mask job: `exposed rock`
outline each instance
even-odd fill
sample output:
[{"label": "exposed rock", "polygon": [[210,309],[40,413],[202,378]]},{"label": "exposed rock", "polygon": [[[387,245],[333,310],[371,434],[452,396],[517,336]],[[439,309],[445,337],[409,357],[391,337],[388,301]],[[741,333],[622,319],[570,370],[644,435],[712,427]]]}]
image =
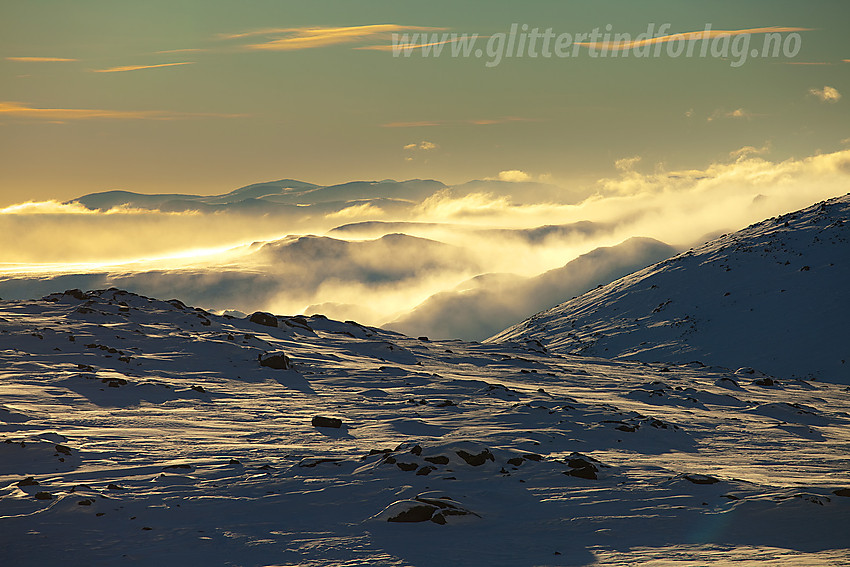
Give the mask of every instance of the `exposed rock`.
[{"label": "exposed rock", "polygon": [[446,465],[449,463],[449,459],[447,456],[439,455],[440,456],[426,457],[425,456],[424,460],[433,464],[442,465]]},{"label": "exposed rock", "polygon": [[487,449],[485,449],[477,454],[472,454],[462,450],[455,451],[458,456],[459,456],[471,466],[481,466],[488,460],[495,461],[493,454]]},{"label": "exposed rock", "polygon": [[[388,522],[422,522],[430,520],[432,516],[437,509],[435,506],[419,504],[410,507],[387,519]],[[444,519],[442,523],[446,523]]]},{"label": "exposed rock", "polygon": [[588,466],[586,467],[576,468],[564,473],[571,476],[586,479],[590,479],[595,480],[598,478],[596,468],[592,466]]},{"label": "exposed rock", "polygon": [[266,353],[258,355],[258,359],[261,366],[272,368],[272,369],[287,370],[291,368],[291,360],[283,352],[277,351],[275,352]]},{"label": "exposed rock", "polygon": [[271,327],[278,327],[278,321],[276,317],[270,313],[257,311],[249,316],[249,321],[261,325]]},{"label": "exposed rock", "polygon": [[314,427],[335,428],[341,428],[342,424],[342,420],[338,418],[334,418],[322,416],[314,416],[311,421],[311,423]]},{"label": "exposed rock", "polygon": [[719,479],[708,475],[696,474],[686,474],[682,477],[695,484],[705,485],[709,485],[714,484],[719,482]]},{"label": "exposed rock", "polygon": [[35,477],[29,476],[17,482],[16,486],[20,487],[33,486],[38,486],[40,483],[33,478]]}]

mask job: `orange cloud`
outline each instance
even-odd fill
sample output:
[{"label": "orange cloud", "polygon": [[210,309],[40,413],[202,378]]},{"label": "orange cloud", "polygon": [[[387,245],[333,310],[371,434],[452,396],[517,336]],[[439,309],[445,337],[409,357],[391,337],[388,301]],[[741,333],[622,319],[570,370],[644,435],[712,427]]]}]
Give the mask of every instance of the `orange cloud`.
[{"label": "orange cloud", "polygon": [[104,73],[120,72],[133,71],[147,69],[167,67],[187,65],[193,64],[196,62],[176,62],[174,63],[170,63],[150,65],[121,66],[104,69],[95,69],[91,72]]},{"label": "orange cloud", "polygon": [[153,110],[130,111],[118,110],[66,108],[38,108],[15,102],[0,102],[0,116],[31,118],[53,121],[96,119],[153,120],[173,120],[177,119],[211,117],[222,118],[232,118],[247,116],[242,114],[188,113]]},{"label": "orange cloud", "polygon": [[409,26],[402,26],[394,24],[371,24],[373,25],[337,27],[276,28],[232,34],[224,34],[219,37],[226,39],[234,39],[257,36],[271,36],[285,34],[286,37],[274,38],[260,43],[245,45],[246,48],[256,50],[278,50],[282,51],[308,49],[353,42],[396,32],[416,30],[417,31],[434,31],[446,29],[440,28]]},{"label": "orange cloud", "polygon": [[77,59],[71,58],[49,57],[34,57],[25,56],[21,57],[5,57],[6,60],[18,62],[70,62],[77,61]]},{"label": "orange cloud", "polygon": [[768,33],[780,33],[804,31],[812,31],[812,28],[786,27],[768,27],[752,28],[736,30],[716,30],[687,32],[662,36],[636,41],[604,42],[576,42],[576,45],[611,51],[621,51],[643,46],[682,40],[712,39],[720,36]]}]

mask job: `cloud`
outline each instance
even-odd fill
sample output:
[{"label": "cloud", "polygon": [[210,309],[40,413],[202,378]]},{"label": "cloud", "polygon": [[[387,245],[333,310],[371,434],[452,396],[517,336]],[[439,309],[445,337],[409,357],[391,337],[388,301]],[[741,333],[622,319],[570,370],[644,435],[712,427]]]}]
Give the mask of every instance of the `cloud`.
[{"label": "cloud", "polygon": [[829,86],[825,86],[821,89],[813,88],[809,90],[809,94],[815,96],[823,102],[834,103],[839,101],[842,96],[836,88]]},{"label": "cloud", "polygon": [[157,54],[166,54],[181,53],[200,52],[204,52],[209,51],[208,49],[198,48],[181,48],[183,49],[162,50],[154,52]]},{"label": "cloud", "polygon": [[636,165],[643,159],[639,156],[632,156],[634,157],[622,158],[615,161],[615,168],[621,171],[627,172],[628,171],[632,171]]},{"label": "cloud", "polygon": [[403,146],[403,149],[408,151],[417,150],[428,151],[436,149],[440,147],[436,144],[428,141],[422,141],[419,143],[413,143]]},{"label": "cloud", "polygon": [[410,44],[401,46],[395,45],[374,45],[353,47],[353,49],[362,50],[367,50],[387,52],[402,52],[411,51],[414,49],[427,48],[450,43],[454,43],[462,39],[459,37],[455,37],[433,42],[411,42]]},{"label": "cloud", "polygon": [[731,111],[727,111],[719,109],[714,111],[707,119],[707,122],[711,122],[719,118],[748,119],[755,117],[759,115],[746,110],[742,108],[739,108]]},{"label": "cloud", "polygon": [[440,28],[413,26],[405,26],[394,24],[372,24],[372,25],[338,27],[326,27],[276,28],[221,35],[221,39],[237,39],[260,36],[285,36],[270,38],[260,43],[244,45],[245,48],[253,50],[263,50],[284,51],[309,49],[355,42],[387,35],[394,32],[411,31],[437,31],[445,28]]},{"label": "cloud", "polygon": [[121,66],[104,69],[92,69],[91,72],[103,73],[124,72],[159,68],[188,65],[195,64],[195,62],[177,62],[173,63],[169,63],[149,65],[139,65]]},{"label": "cloud", "polygon": [[498,177],[499,181],[516,182],[523,182],[528,181],[532,179],[531,175],[523,171],[519,170],[506,170],[499,172]]},{"label": "cloud", "polygon": [[598,42],[576,42],[576,45],[597,49],[606,49],[610,51],[621,51],[651,45],[683,40],[706,40],[724,36],[731,36],[748,34],[781,33],[805,31],[812,31],[812,28],[790,27],[774,27],[767,27],[751,28],[735,30],[717,30],[685,32],[676,34],[671,34],[642,40]]},{"label": "cloud", "polygon": [[40,119],[51,121],[83,120],[90,119],[143,120],[169,120],[199,118],[234,118],[248,116],[243,114],[193,113],[153,110],[140,110],[134,111],[97,109],[61,108],[41,108],[33,107],[23,103],[8,101],[0,101],[0,117],[5,116]]},{"label": "cloud", "polygon": [[730,157],[737,159],[745,158],[756,155],[761,155],[770,152],[770,143],[767,143],[759,149],[753,146],[744,146],[736,150],[734,150],[729,153]]},{"label": "cloud", "polygon": [[384,211],[379,207],[371,203],[363,203],[347,207],[335,212],[326,214],[324,218],[333,219],[349,220],[355,218],[370,218],[381,217],[384,215]]},{"label": "cloud", "polygon": [[6,60],[18,62],[73,62],[78,60],[74,58],[48,57],[30,57],[26,56],[20,57],[13,57],[5,57]]},{"label": "cloud", "polygon": [[[389,182],[327,188],[307,187],[294,205],[270,202],[229,209],[203,208],[190,214],[109,209],[109,214],[58,202],[20,204],[0,211],[0,263],[26,264],[16,277],[27,271],[31,280],[0,281],[0,296],[8,297],[12,288],[29,295],[73,287],[127,287],[147,295],[177,297],[200,306],[295,313],[313,306],[329,315],[364,317],[363,324],[380,324],[399,319],[436,293],[487,288],[472,305],[493,324],[502,309],[517,321],[532,313],[512,310],[518,305],[538,310],[507,283],[537,276],[599,247],[613,246],[632,237],[649,237],[684,249],[718,232],[725,232],[847,192],[850,181],[850,150],[782,161],[765,160],[763,148],[746,146],[727,153],[733,158],[698,169],[669,171],[656,167],[645,173],[624,167],[575,194],[569,189],[546,186],[563,199],[557,201],[536,182],[475,181],[446,188],[437,182],[413,186]],[[567,280],[555,277],[529,294],[554,304],[593,282],[583,280],[574,291],[558,287]],[[375,232],[333,232],[337,239],[301,236],[325,233],[342,222],[375,220],[379,216],[383,223],[367,223]],[[444,303],[451,320],[420,319],[425,324],[476,324],[462,319],[464,301]],[[429,237],[429,243],[398,235],[360,247],[357,240],[398,232]],[[103,205],[127,203],[120,194],[98,196]],[[231,247],[227,252],[195,258],[195,251]],[[47,279],[53,273],[83,278],[82,284],[66,279]],[[260,242],[269,240],[278,242],[259,255]],[[468,282],[483,275],[482,287]],[[355,305],[369,305],[367,310],[353,311]],[[149,207],[164,206],[161,201],[152,201]]]}]

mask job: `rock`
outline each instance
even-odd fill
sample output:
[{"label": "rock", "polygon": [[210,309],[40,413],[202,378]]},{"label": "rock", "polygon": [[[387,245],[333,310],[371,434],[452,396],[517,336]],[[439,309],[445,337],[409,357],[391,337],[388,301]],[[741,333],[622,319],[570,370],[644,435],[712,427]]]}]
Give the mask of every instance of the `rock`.
[{"label": "rock", "polygon": [[37,492],[34,497],[38,500],[49,500],[53,499],[53,495],[49,492],[41,491],[42,492]]},{"label": "rock", "polygon": [[338,418],[333,418],[321,416],[314,416],[311,421],[311,423],[314,427],[335,428],[341,428],[342,424],[342,420]]},{"label": "rock", "polygon": [[258,355],[258,359],[261,366],[274,369],[287,370],[292,367],[290,359],[283,353],[278,351]]},{"label": "rock", "polygon": [[71,450],[69,447],[62,445],[58,444],[54,446],[57,453],[61,453],[65,455],[71,455]]},{"label": "rock", "polygon": [[249,316],[249,321],[261,325],[271,327],[278,327],[278,322],[276,317],[270,313],[257,311]]},{"label": "rock", "polygon": [[440,456],[429,457],[425,457],[424,460],[433,464],[442,465],[446,465],[449,463],[449,459],[447,456],[439,455]]},{"label": "rock", "polygon": [[[420,522],[429,521],[437,508],[431,505],[418,504],[410,507],[387,519],[388,522]],[[444,518],[442,523],[445,523]]]},{"label": "rock", "polygon": [[495,461],[493,454],[487,449],[485,449],[479,453],[474,455],[463,450],[456,451],[456,454],[459,456],[471,466],[481,466],[488,460]]},{"label": "rock", "polygon": [[597,475],[596,467],[592,466],[581,467],[573,469],[568,471],[564,473],[579,478],[596,480],[598,478]]},{"label": "rock", "polygon": [[508,458],[507,463],[513,466],[520,466],[525,460],[524,458],[520,457],[515,457],[510,459],[509,460]]},{"label": "rock", "polygon": [[419,465],[415,463],[411,463],[397,462],[396,464],[398,468],[402,470],[407,472],[415,470],[420,467],[419,466]]},{"label": "rock", "polygon": [[846,488],[843,488],[832,491],[834,495],[845,497],[850,497],[850,489]]},{"label": "rock", "polygon": [[590,468],[594,471],[598,471],[597,467],[590,462],[586,459],[582,457],[575,457],[567,459],[567,465],[571,468],[575,469],[586,468]]},{"label": "rock", "polygon": [[73,289],[67,290],[63,292],[63,295],[72,297],[78,300],[84,300],[89,299],[89,296],[80,290],[81,289]]},{"label": "rock", "polygon": [[422,522],[431,521],[440,525],[446,525],[452,517],[470,516],[481,518],[478,514],[462,507],[461,505],[447,497],[427,497],[423,495],[418,495],[414,499],[398,501],[390,505],[373,518],[384,519],[389,522]]},{"label": "rock", "polygon": [[35,477],[29,476],[17,482],[16,486],[20,487],[33,486],[38,486],[40,483],[33,478]]},{"label": "rock", "polygon": [[709,485],[714,484],[719,482],[719,479],[708,475],[696,474],[686,474],[682,476],[691,483],[702,485]]},{"label": "rock", "polygon": [[417,444],[410,451],[410,453],[414,455],[419,456],[422,454],[422,448],[421,446]]},{"label": "rock", "polygon": [[427,475],[436,470],[436,467],[435,467],[427,465],[422,467],[417,470],[416,475],[421,475],[419,476]]}]

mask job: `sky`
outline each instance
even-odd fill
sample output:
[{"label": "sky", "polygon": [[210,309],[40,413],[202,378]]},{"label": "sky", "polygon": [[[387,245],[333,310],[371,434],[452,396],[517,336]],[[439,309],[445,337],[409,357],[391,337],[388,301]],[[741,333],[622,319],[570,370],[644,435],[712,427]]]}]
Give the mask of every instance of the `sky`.
[{"label": "sky", "polygon": [[[225,2],[216,0],[131,2],[42,0],[35,2],[2,2],[0,15],[0,207],[28,201],[69,200],[87,193],[118,189],[143,193],[219,194],[254,182],[290,178],[326,185],[358,179],[435,179],[450,184],[491,177],[544,180],[568,189],[587,187],[626,168],[645,174],[678,170],[699,170],[746,155],[779,162],[850,148],[850,42],[846,30],[850,7],[845,1],[660,2],[603,1],[507,1],[431,2],[338,0]],[[659,57],[601,56],[585,38],[568,57],[538,55],[497,59],[489,50],[515,24],[555,35],[600,32],[639,34],[669,23],[664,35],[711,30],[754,30],[747,51],[763,48],[764,28],[777,28],[784,42],[778,57],[742,57],[718,42],[716,56],[675,56],[674,43],[658,41]],[[423,47],[394,57],[392,33],[450,34],[440,56],[423,56]],[[480,35],[469,57],[451,57],[451,33]]]}]

